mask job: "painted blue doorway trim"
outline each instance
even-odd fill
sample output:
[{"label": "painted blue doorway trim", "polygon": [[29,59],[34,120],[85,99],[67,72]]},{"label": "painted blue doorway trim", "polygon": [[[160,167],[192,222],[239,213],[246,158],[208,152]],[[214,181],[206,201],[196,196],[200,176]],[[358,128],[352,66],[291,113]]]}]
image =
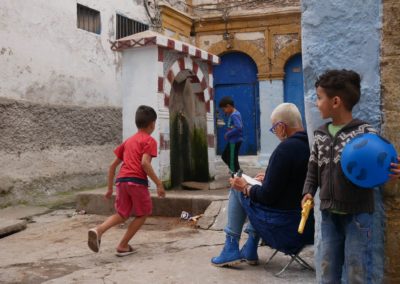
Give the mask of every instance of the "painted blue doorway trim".
[{"label": "painted blue doorway trim", "polygon": [[302,66],[302,59],[301,54],[296,54],[288,60],[286,64],[284,69],[285,73],[284,84],[284,102],[289,102],[295,104],[299,109],[301,113],[303,121],[303,125],[306,125],[305,117],[304,98],[303,71]]},{"label": "painted blue doorway trim", "polygon": [[239,155],[256,155],[259,148],[259,104],[258,91],[259,87],[257,77],[257,67],[254,61],[246,54],[239,52],[231,52],[221,56],[221,64],[214,67],[214,85],[215,95],[214,99],[215,105],[215,114],[217,134],[217,154],[221,155],[226,144],[224,137],[226,130],[226,126],[220,125],[222,121],[227,122],[227,118],[219,107],[219,102],[223,96],[231,96],[235,103],[235,108],[241,113],[243,122],[243,132],[244,138],[240,150]]}]

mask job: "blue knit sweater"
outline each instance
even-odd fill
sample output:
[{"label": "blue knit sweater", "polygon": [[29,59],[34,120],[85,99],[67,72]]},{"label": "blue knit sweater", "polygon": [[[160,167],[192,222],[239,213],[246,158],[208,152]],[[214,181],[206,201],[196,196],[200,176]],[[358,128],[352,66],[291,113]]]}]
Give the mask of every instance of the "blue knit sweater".
[{"label": "blue knit sweater", "polygon": [[229,143],[236,143],[242,141],[243,141],[243,130],[242,132],[243,125],[241,115],[239,111],[235,110],[235,111],[231,113],[228,119],[227,127],[226,138]]}]

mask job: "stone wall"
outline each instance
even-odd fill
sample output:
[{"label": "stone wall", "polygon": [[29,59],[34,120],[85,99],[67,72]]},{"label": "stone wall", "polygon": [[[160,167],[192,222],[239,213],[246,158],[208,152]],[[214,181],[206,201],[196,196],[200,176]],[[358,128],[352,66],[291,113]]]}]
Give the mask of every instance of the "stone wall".
[{"label": "stone wall", "polygon": [[[400,19],[400,2],[396,0],[383,0],[383,13],[381,59],[381,87],[382,97],[383,117],[382,132],[384,136],[394,143],[396,149],[400,152],[400,127],[399,123],[400,119],[400,102],[399,98],[400,92]],[[398,183],[386,186],[384,193],[384,203],[386,216],[385,243],[385,283],[400,283],[400,237],[398,233],[400,225],[400,188]]]},{"label": "stone wall", "polygon": [[64,106],[32,103],[25,101],[0,98],[0,174],[0,207],[21,202],[31,202],[37,197],[70,190],[97,186],[106,184],[106,175],[108,167],[113,158],[113,148],[121,141],[122,129],[122,113],[120,108],[114,107],[92,107]]}]

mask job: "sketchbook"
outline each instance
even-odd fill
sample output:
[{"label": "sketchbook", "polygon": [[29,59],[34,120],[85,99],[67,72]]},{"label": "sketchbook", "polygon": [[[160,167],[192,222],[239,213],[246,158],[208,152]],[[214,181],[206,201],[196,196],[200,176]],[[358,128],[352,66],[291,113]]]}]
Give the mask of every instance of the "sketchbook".
[{"label": "sketchbook", "polygon": [[263,184],[259,181],[245,174],[242,174],[241,177],[245,179],[248,184],[253,185],[261,185]]}]

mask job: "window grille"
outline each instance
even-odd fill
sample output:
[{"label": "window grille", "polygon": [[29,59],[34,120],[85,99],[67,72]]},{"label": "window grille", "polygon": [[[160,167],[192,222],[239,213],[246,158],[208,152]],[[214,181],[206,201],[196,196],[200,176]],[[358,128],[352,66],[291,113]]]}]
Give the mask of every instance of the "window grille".
[{"label": "window grille", "polygon": [[149,26],[121,15],[117,14],[116,33],[116,39],[118,39],[134,34],[147,30],[148,30]]},{"label": "window grille", "polygon": [[100,12],[96,10],[90,8],[79,4],[77,4],[77,27],[84,30],[98,34],[100,34],[101,30]]}]

